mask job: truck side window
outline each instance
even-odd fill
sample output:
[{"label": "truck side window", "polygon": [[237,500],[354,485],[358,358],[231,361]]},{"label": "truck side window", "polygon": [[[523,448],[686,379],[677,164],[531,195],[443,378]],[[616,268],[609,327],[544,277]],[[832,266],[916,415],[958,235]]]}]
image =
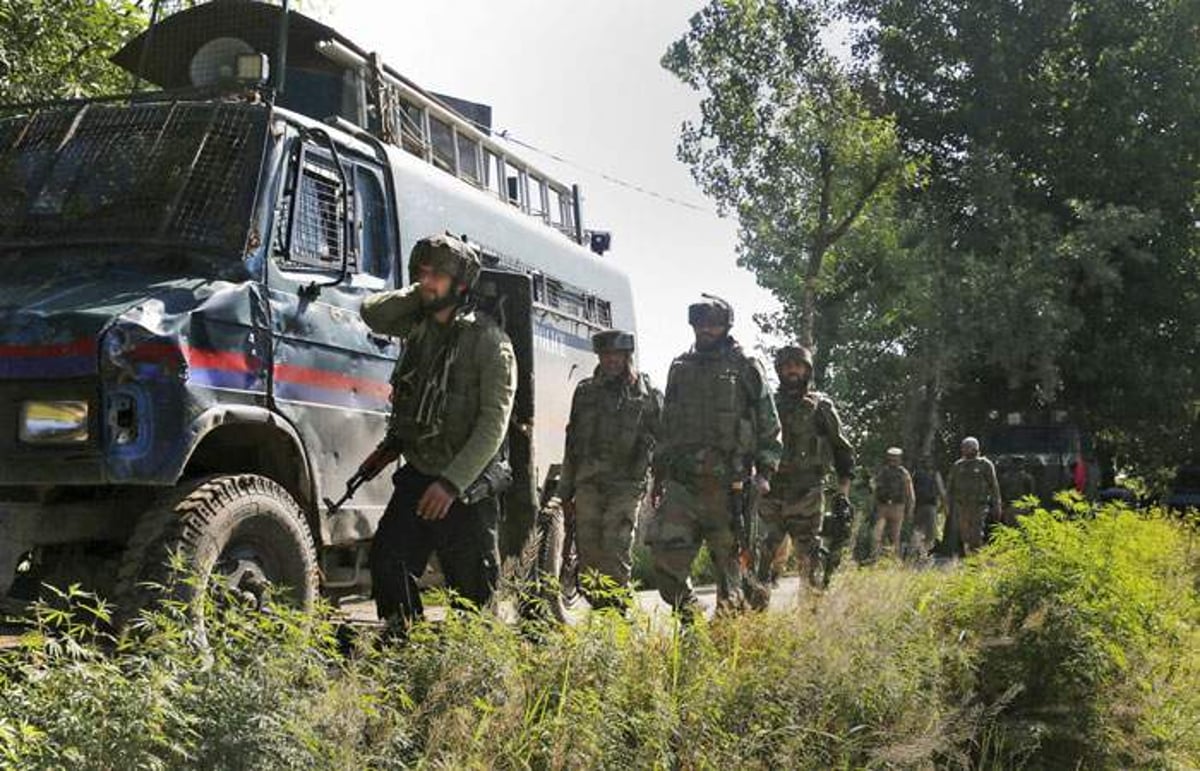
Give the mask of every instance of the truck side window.
[{"label": "truck side window", "polygon": [[380,177],[374,170],[358,165],[355,170],[356,186],[356,196],[361,233],[360,266],[365,272],[386,280],[390,277],[395,259],[387,202]]},{"label": "truck side window", "polygon": [[306,152],[299,170],[289,181],[277,213],[277,228],[276,251],[284,263],[302,267],[335,270],[340,268],[345,245],[344,232],[345,225],[344,198],[340,179],[331,162],[312,152]]}]

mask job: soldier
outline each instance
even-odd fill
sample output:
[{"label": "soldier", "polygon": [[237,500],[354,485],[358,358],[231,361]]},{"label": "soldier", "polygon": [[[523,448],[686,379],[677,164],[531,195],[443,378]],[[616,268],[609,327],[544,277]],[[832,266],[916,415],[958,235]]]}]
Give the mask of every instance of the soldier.
[{"label": "soldier", "polygon": [[410,254],[410,287],[374,295],[363,302],[362,318],[374,332],[404,338],[404,352],[393,373],[392,413],[386,438],[362,466],[365,471],[377,470],[403,454],[405,463],[394,475],[394,493],[375,534],[369,559],[378,614],[395,633],[401,634],[424,613],[417,585],[432,553],[437,553],[448,587],[476,608],[488,604],[499,576],[498,526],[499,506],[495,497],[512,477],[502,451],[515,396],[517,371],[513,348],[507,335],[491,318],[472,310],[471,294],[482,268],[475,248],[449,235],[421,239]]},{"label": "soldier", "polygon": [[824,502],[824,488],[831,469],[836,470],[839,499],[847,502],[854,468],[853,449],[843,433],[833,400],[811,388],[813,360],[809,349],[797,346],[785,346],[775,354],[775,367],[780,383],[775,399],[782,425],[783,458],[778,471],[772,479],[770,492],[760,501],[760,513],[764,530],[763,553],[760,574],[764,584],[773,584],[782,570],[787,557],[785,538],[790,537],[802,577],[816,584]]},{"label": "soldier", "polygon": [[886,462],[876,473],[873,482],[877,519],[874,527],[872,556],[876,558],[880,555],[885,528],[889,531],[888,538],[893,554],[900,555],[901,532],[904,522],[912,519],[915,501],[912,479],[908,471],[902,464],[903,451],[899,448],[893,447],[886,450]]},{"label": "soldier", "polygon": [[982,544],[985,516],[995,521],[999,521],[1001,496],[995,470],[991,461],[981,455],[978,439],[966,436],[961,443],[961,457],[953,466],[949,476],[948,489],[949,511],[947,529],[954,528],[963,552],[968,555]]},{"label": "soldier", "polygon": [[914,521],[911,542],[911,553],[920,560],[925,558],[937,538],[938,508],[946,504],[946,491],[944,481],[940,473],[934,467],[932,458],[928,455],[922,455],[912,476],[915,502]]},{"label": "soldier", "polygon": [[1035,480],[1029,471],[1025,457],[1018,454],[1001,461],[998,476],[999,485],[1002,497],[1002,523],[1007,526],[1016,526],[1020,509],[1015,504],[1027,496],[1036,494]]},{"label": "soldier", "polygon": [[695,347],[672,362],[665,394],[660,441],[655,453],[655,501],[660,503],[648,540],[652,546],[655,573],[661,596],[687,621],[695,614],[696,602],[690,579],[690,567],[703,541],[707,543],[718,578],[718,609],[726,610],[743,607],[742,582],[753,578],[752,568],[739,561],[738,529],[748,514],[744,485],[749,482],[762,495],[770,490],[769,480],[780,460],[779,419],[760,363],[743,351],[729,333],[733,320],[733,309],[722,299],[706,295],[704,301],[689,306],[688,318],[695,335]]},{"label": "soldier", "polygon": [[[639,505],[646,493],[648,474],[662,407],[662,396],[645,375],[633,369],[634,337],[628,333],[614,330],[597,333],[591,340],[600,361],[592,377],[579,382],[574,394],[558,491],[566,517],[573,517],[581,572],[595,571],[627,589],[633,568],[631,551]],[[594,608],[612,604],[617,598],[601,593],[590,593],[588,598]]]}]

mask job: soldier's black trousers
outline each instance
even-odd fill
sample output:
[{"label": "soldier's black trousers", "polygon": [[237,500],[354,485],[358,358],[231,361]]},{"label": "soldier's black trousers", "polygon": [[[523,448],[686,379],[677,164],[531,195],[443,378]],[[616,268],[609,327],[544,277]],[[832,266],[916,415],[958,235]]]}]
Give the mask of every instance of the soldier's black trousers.
[{"label": "soldier's black trousers", "polygon": [[404,632],[413,621],[421,618],[424,610],[416,580],[424,573],[431,554],[436,553],[444,574],[447,588],[480,609],[489,602],[499,577],[498,526],[499,512],[498,503],[493,497],[469,506],[456,500],[443,520],[433,521],[422,520],[417,513],[417,505],[428,486],[437,480],[406,465],[393,475],[394,492],[373,539],[370,554],[373,593],[379,616],[395,631]]}]

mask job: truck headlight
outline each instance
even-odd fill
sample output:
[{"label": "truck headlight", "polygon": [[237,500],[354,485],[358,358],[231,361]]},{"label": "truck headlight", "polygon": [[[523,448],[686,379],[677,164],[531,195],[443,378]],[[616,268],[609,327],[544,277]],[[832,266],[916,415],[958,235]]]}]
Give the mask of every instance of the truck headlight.
[{"label": "truck headlight", "polygon": [[20,441],[28,444],[47,445],[66,445],[86,442],[89,438],[89,404],[85,401],[28,401],[22,403],[20,409],[19,435]]}]

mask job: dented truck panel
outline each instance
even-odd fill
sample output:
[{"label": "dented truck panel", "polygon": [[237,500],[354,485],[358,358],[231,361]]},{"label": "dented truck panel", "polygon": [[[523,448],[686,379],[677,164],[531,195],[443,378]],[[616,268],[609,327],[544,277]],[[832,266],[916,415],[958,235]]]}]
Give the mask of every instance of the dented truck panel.
[{"label": "dented truck panel", "polygon": [[[51,284],[9,260],[9,280],[0,291],[0,388],[9,411],[63,389],[88,397],[90,425],[87,442],[70,449],[24,445],[17,440],[17,431],[5,431],[0,446],[0,485],[175,484],[189,452],[190,429],[209,406],[225,401],[266,405],[266,384],[263,376],[265,319],[260,290],[251,282],[234,283],[198,277],[185,278],[129,268],[112,269],[72,259],[69,287],[61,279]],[[100,461],[83,464],[71,462],[86,457]],[[5,421],[15,428],[17,414]]]},{"label": "dented truck panel", "polygon": [[[394,342],[378,338],[373,342],[357,311],[366,290],[343,288],[323,290],[319,299],[311,301],[299,296],[286,277],[274,273],[270,297],[274,351],[273,402],[278,412],[296,426],[311,457],[320,497],[341,491],[359,464],[385,436],[390,405],[390,377],[399,348]],[[331,518],[321,518],[321,541],[334,544],[353,542],[370,538],[390,495],[390,483],[385,474],[360,489],[353,501]]]},{"label": "dented truck panel", "polygon": [[[510,443],[516,485],[505,498],[504,552],[519,553],[546,483],[559,459],[572,386],[593,364],[589,334],[605,326],[634,327],[628,279],[552,229],[394,147],[385,148],[300,115],[258,103],[210,102],[72,106],[0,123],[0,201],[0,523],[0,599],[7,595],[23,555],[48,546],[98,541],[121,546],[147,501],[184,478],[219,473],[260,473],[282,484],[301,506],[317,546],[326,548],[326,588],[336,590],[364,583],[354,554],[372,537],[392,490],[386,473],[365,486],[333,516],[324,516],[322,498],[339,496],[355,469],[386,433],[393,367],[401,351],[398,340],[372,335],[358,314],[366,295],[405,284],[404,256],[419,237],[450,230],[480,245],[490,266],[483,292],[516,346],[521,380]],[[69,415],[70,443],[29,442],[26,430],[58,430],[58,409]]]}]

